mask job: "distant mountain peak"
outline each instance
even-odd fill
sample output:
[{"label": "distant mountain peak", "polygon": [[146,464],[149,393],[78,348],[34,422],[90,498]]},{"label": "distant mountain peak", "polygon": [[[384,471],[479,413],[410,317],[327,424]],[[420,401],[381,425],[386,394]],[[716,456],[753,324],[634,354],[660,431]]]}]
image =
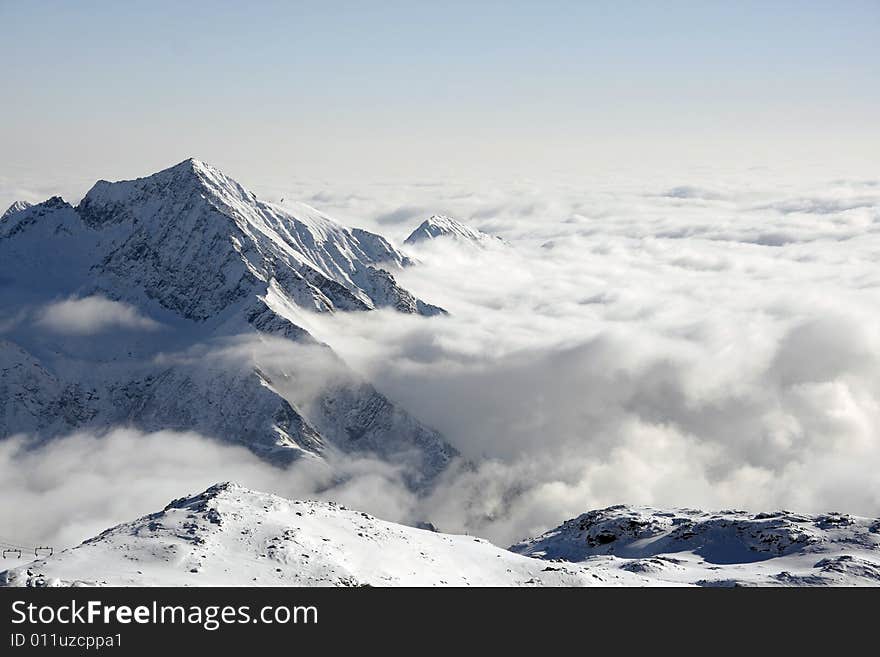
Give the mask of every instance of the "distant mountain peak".
[{"label": "distant mountain peak", "polygon": [[12,203],[4,213],[0,216],[0,220],[4,219],[11,215],[29,208],[34,204],[26,201],[19,200]]},{"label": "distant mountain peak", "polygon": [[225,177],[219,170],[196,158],[190,157],[172,166],[146,177],[147,178],[152,178],[156,176],[173,175],[183,178],[196,176],[199,181],[204,182],[205,174],[218,174]]},{"label": "distant mountain peak", "polygon": [[160,174],[167,171],[188,171],[197,172],[207,170],[219,171],[217,169],[204,161],[194,157],[188,157],[180,162],[156,173]]},{"label": "distant mountain peak", "polygon": [[207,166],[203,161],[193,157],[189,157],[176,164],[159,171],[155,175],[170,171],[186,172],[187,171],[195,171]]},{"label": "distant mountain peak", "polygon": [[444,215],[433,215],[421,223],[407,238],[403,244],[414,245],[445,237],[452,238],[457,240],[475,244],[486,244],[500,239],[473,228],[451,217]]},{"label": "distant mountain peak", "polygon": [[172,199],[179,203],[184,203],[191,197],[200,196],[217,200],[255,202],[256,196],[217,169],[194,158],[189,158],[175,165],[146,176],[130,180],[114,181],[98,180],[85,196],[78,207],[86,222],[92,226],[109,221],[116,224],[125,215],[118,211],[123,206],[137,201],[148,200],[154,205],[165,199]]},{"label": "distant mountain peak", "polygon": [[208,166],[205,162],[197,158],[193,157],[188,157],[177,165],[174,166],[186,166],[195,169],[203,168]]},{"label": "distant mountain peak", "polygon": [[[289,203],[282,207],[260,201],[255,194],[219,170],[199,160],[191,158],[149,176],[121,182],[98,181],[76,209],[86,225],[99,230],[113,226],[125,249],[100,265],[104,268],[112,267],[124,278],[131,279],[132,262],[143,261],[150,266],[161,260],[164,264],[152,279],[162,279],[160,288],[150,291],[150,297],[175,310],[190,302],[191,286],[216,277],[215,271],[222,262],[228,279],[218,288],[223,304],[252,294],[252,285],[264,290],[273,279],[295,297],[298,305],[325,310],[365,310],[383,306],[425,315],[440,314],[443,310],[418,300],[398,285],[385,267],[400,268],[411,262],[381,236],[340,225],[316,209],[301,203]],[[177,287],[175,280],[167,281],[169,273],[182,271],[179,264],[184,253],[189,260],[187,272],[200,272],[193,281],[191,275]],[[215,303],[192,315],[200,320],[215,312]]]}]

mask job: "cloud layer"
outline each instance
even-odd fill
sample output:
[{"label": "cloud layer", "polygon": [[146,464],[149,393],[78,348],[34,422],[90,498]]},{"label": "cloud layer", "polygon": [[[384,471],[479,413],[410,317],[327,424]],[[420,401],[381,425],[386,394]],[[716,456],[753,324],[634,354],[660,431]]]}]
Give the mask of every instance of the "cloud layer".
[{"label": "cloud layer", "polygon": [[[304,198],[342,220],[403,238],[425,215],[441,210],[510,242],[477,252],[434,241],[415,254],[422,263],[399,274],[400,282],[419,296],[451,310],[451,317],[424,319],[384,311],[296,318],[382,391],[446,435],[464,456],[428,498],[416,499],[402,486],[402,473],[369,459],[336,462],[342,481],[311,463],[281,471],[258,462],[248,453],[188,434],[145,435],[119,430],[104,436],[77,436],[26,451],[24,437],[0,445],[0,471],[8,495],[22,503],[0,519],[61,542],[79,540],[108,525],[160,507],[171,498],[227,478],[284,495],[328,497],[400,522],[429,519],[445,531],[468,531],[505,544],[546,529],[587,509],[617,503],[814,511],[837,510],[880,516],[880,228],[880,183],[864,176],[836,179],[753,170],[726,176],[708,172],[686,178],[609,176],[583,181],[377,186],[330,189],[305,185],[276,194]],[[276,364],[303,362],[303,354],[273,342],[266,358]],[[318,364],[300,378],[314,391],[332,374]],[[116,327],[143,321],[115,308],[97,315],[115,317]],[[75,319],[85,300],[72,300]],[[100,330],[85,321],[84,332]]]},{"label": "cloud layer", "polygon": [[365,317],[317,318],[313,330],[388,394],[443,431],[477,468],[463,471],[433,498],[432,517],[442,526],[485,534],[504,543],[592,507],[621,503],[764,509],[782,506],[808,511],[839,509],[869,515],[880,514],[880,349],[880,281],[875,264],[880,253],[880,195],[869,181],[828,181],[801,189],[798,182],[769,187],[757,172],[739,188],[732,179],[698,178],[689,184],[626,186],[597,190],[520,188],[492,206],[458,214],[473,225],[506,238],[513,246],[475,254],[434,242],[417,254],[423,264],[400,277],[416,293],[451,310],[453,316],[429,321],[403,321],[381,312]]}]

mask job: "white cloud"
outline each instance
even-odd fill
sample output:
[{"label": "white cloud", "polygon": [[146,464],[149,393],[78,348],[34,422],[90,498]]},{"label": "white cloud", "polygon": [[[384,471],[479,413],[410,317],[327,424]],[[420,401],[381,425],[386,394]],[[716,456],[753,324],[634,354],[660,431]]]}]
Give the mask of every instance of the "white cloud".
[{"label": "white cloud", "polygon": [[91,335],[112,329],[124,329],[150,331],[160,328],[160,323],[142,315],[135,307],[125,303],[111,300],[99,295],[80,298],[72,297],[68,299],[48,304],[39,311],[36,321],[37,325],[53,332],[72,335]]},{"label": "white cloud", "polygon": [[[461,219],[511,240],[512,248],[473,255],[435,241],[416,254],[423,264],[399,275],[399,280],[422,297],[449,309],[453,316],[426,320],[384,313],[314,318],[311,330],[390,396],[439,429],[477,466],[454,474],[430,501],[430,515],[441,528],[472,531],[505,542],[546,528],[589,508],[616,503],[767,509],[782,506],[811,512],[834,508],[874,516],[880,508],[880,475],[867,464],[880,462],[880,273],[880,196],[870,184],[769,182],[751,175],[740,188],[729,179],[696,178],[692,184],[654,182],[582,189],[523,185],[506,195],[475,193],[480,211],[469,205],[473,197],[434,191],[445,205],[456,195]],[[669,198],[657,189],[688,189]],[[798,214],[778,209],[804,207]]]}]

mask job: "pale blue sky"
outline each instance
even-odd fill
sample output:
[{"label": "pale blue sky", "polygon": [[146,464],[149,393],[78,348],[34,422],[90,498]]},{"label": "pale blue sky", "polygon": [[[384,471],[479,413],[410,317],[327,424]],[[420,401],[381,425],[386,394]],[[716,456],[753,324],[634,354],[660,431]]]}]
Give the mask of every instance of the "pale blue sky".
[{"label": "pale blue sky", "polygon": [[532,175],[605,163],[733,160],[758,164],[775,157],[869,160],[880,146],[880,0],[835,2],[391,2],[44,2],[36,0],[0,0],[1,176],[14,180],[22,171],[52,174],[70,166],[111,177],[143,173],[193,155],[250,177],[280,172],[286,175],[400,175],[509,170]]}]

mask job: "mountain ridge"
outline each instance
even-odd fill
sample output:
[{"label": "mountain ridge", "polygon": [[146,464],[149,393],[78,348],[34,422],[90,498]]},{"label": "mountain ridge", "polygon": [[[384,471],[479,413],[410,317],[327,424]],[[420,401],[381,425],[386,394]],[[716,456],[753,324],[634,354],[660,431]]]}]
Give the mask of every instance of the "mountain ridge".
[{"label": "mountain ridge", "polygon": [[752,514],[740,511],[709,512],[618,506],[588,512],[544,534],[505,550],[477,537],[447,534],[391,523],[332,502],[290,500],[228,482],[173,500],[161,511],[110,528],[77,546],[0,573],[0,586],[144,585],[403,586],[798,586],[878,585],[880,581],[880,520],[835,513],[812,516],[782,512]]}]

